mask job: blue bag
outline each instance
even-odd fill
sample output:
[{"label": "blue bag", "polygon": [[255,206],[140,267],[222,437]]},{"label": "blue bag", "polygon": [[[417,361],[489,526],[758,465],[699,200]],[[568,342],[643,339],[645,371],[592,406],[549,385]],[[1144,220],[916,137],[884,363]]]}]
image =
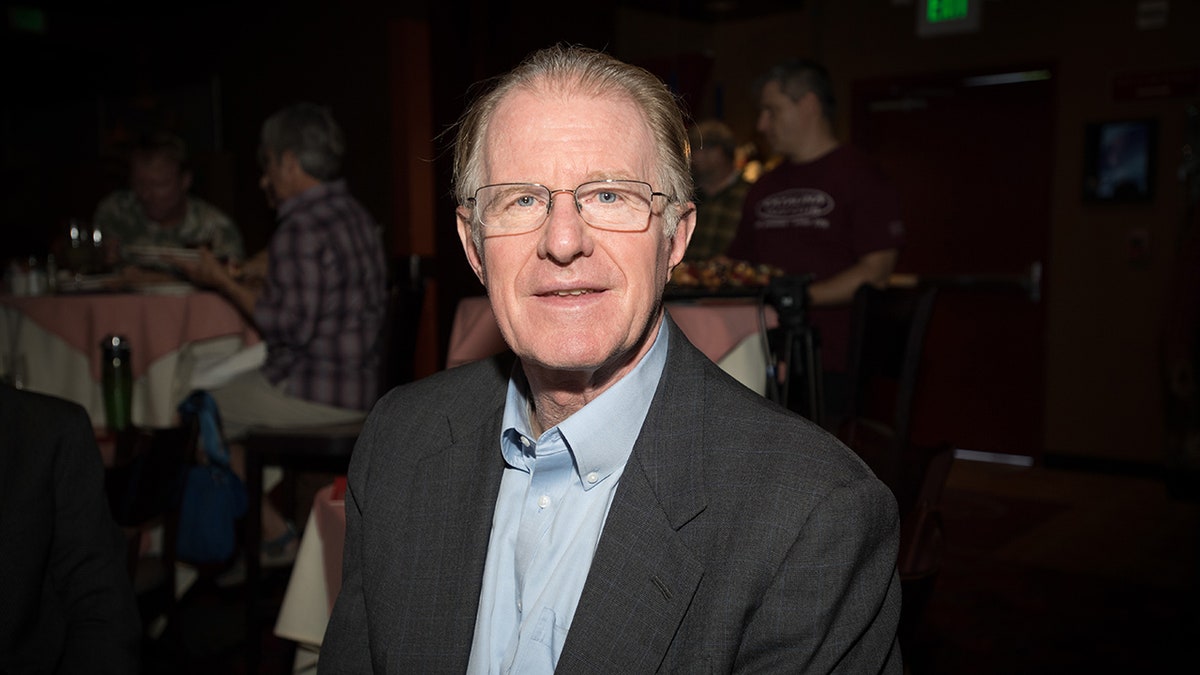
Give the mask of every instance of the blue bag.
[{"label": "blue bag", "polygon": [[200,439],[209,464],[190,466],[187,471],[180,510],[176,552],[179,559],[196,563],[215,563],[229,561],[236,548],[236,520],[244,515],[247,507],[247,495],[243,483],[229,467],[229,455],[221,433],[219,413],[215,402],[206,391],[195,391],[179,405],[180,414],[186,418],[195,417],[199,425]]}]

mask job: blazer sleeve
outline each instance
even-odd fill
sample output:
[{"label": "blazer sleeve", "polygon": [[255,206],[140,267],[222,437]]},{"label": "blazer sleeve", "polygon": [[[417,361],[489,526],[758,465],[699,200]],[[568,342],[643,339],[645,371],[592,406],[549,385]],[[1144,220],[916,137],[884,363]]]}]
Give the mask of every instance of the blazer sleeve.
[{"label": "blazer sleeve", "polygon": [[372,673],[366,606],[362,581],[362,541],[361,512],[353,483],[348,483],[345,499],[345,508],[347,521],[343,557],[342,583],[322,643],[319,664],[319,673]]},{"label": "blazer sleeve", "polygon": [[348,474],[345,502],[346,529],[344,542],[341,586],[323,638],[318,668],[320,673],[371,673],[372,667],[368,620],[363,578],[365,532],[363,526],[363,498],[366,492],[366,478],[373,453],[375,430],[379,422],[381,409],[386,409],[387,396],[368,418],[356,444]]},{"label": "blazer sleeve", "polygon": [[901,604],[900,585],[894,566],[898,547],[898,517],[894,497],[881,482],[868,477],[832,489],[810,513],[746,630],[735,663],[735,672],[872,673],[902,673],[901,655],[896,639]]}]

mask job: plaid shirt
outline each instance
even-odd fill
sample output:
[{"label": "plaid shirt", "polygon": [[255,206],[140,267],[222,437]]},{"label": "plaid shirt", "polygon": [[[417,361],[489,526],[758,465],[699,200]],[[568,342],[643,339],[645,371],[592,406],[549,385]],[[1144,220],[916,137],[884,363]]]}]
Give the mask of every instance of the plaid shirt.
[{"label": "plaid shirt", "polygon": [[744,201],[750,186],[740,175],[735,180],[711,195],[706,195],[701,192],[697,195],[697,213],[694,231],[684,258],[691,261],[704,261],[725,253],[727,247],[734,238],[741,220]]},{"label": "plaid shirt", "polygon": [[278,209],[279,225],[268,246],[268,277],[253,316],[269,351],[262,372],[274,383],[286,382],[286,390],[291,396],[336,407],[366,410],[376,401],[381,354],[376,343],[386,312],[386,269],[379,227],[359,202],[350,195],[343,180],[321,184],[285,201]]}]

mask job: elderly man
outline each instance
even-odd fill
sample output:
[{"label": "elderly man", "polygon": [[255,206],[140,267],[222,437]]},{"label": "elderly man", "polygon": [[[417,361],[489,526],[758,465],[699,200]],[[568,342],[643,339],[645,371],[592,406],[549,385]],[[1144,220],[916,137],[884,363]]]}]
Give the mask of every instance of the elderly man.
[{"label": "elderly man", "polygon": [[[223,264],[206,251],[198,262],[176,261],[195,282],[220,290],[251,319],[266,344],[265,364],[211,390],[229,438],[236,441],[250,425],[283,427],[360,421],[377,396],[380,354],[377,343],[386,312],[386,267],[379,227],[362,205],[350,194],[339,174],[345,149],[344,135],[327,108],[302,102],[283,109],[267,119],[262,128],[260,150],[263,174],[260,184],[280,220],[265,252],[247,264],[254,272]],[[273,508],[264,510],[264,539],[279,544],[291,536]],[[240,449],[234,445],[234,470],[240,470]]]},{"label": "elderly man", "polygon": [[587,49],[555,47],[534,54],[470,107],[458,128],[455,158],[458,228],[467,259],[487,290],[500,328],[517,360],[491,359],[455,368],[393,391],[375,406],[355,450],[349,477],[343,583],[323,644],[320,663],[325,672],[612,673],[679,672],[901,672],[895,635],[901,601],[895,566],[898,528],[895,503],[888,491],[855,456],[818,428],[748,391],[705,358],[664,314],[661,296],[672,267],[681,260],[694,224],[686,132],[675,100],[661,82],[643,70]]},{"label": "elderly man", "polygon": [[[208,247],[217,257],[239,261],[243,256],[243,245],[241,233],[231,219],[213,205],[189,193],[193,178],[186,145],[179,137],[163,132],[146,135],[132,151],[130,161],[130,189],[116,191],[98,203],[92,223],[102,234],[116,242],[119,249],[131,246]],[[136,259],[122,253],[126,262]]]}]

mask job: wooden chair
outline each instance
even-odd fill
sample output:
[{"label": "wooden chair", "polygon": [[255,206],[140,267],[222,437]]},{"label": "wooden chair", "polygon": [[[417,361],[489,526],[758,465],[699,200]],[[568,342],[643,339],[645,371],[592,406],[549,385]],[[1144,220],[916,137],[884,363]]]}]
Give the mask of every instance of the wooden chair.
[{"label": "wooden chair", "polygon": [[[182,493],[184,471],[193,461],[197,429],[186,421],[178,427],[160,429],[129,429],[101,441],[113,444],[114,462],[105,469],[105,487],[113,518],[125,534],[128,572],[146,612],[149,608],[157,616],[159,607],[169,616],[175,605],[175,539],[178,522],[178,511]],[[156,566],[144,564],[153,560],[141,558],[141,546],[144,535],[160,527],[162,531],[162,550]]]}]

